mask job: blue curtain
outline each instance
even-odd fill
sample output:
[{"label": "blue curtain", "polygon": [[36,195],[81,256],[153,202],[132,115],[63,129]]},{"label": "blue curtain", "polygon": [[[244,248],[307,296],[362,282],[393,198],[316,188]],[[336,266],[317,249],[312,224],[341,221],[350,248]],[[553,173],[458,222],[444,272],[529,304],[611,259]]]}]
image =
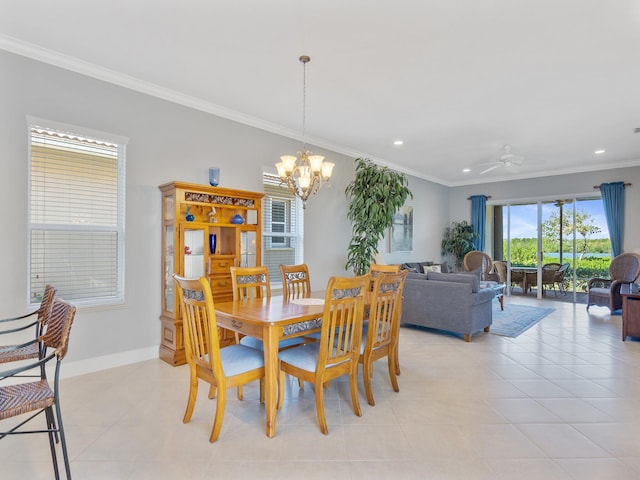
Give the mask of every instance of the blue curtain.
[{"label": "blue curtain", "polygon": [[610,183],[604,183],[600,185],[600,189],[602,196],[610,238],[612,249],[612,256],[615,257],[624,252],[623,251],[624,223],[625,204],[624,191],[624,182],[614,182]]},{"label": "blue curtain", "polygon": [[477,234],[477,236],[474,240],[474,246],[477,251],[484,251],[485,237],[486,209],[486,203],[487,197],[483,195],[475,195],[470,197],[471,201],[471,224],[474,230]]}]

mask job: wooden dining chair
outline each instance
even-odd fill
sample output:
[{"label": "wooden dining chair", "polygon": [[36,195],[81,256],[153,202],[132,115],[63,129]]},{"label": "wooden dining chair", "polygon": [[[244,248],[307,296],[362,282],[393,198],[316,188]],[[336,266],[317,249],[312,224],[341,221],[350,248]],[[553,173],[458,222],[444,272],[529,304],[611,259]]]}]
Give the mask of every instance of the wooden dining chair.
[{"label": "wooden dining chair", "polygon": [[[214,442],[218,439],[224,418],[226,402],[226,392],[228,388],[239,387],[256,380],[260,380],[260,402],[264,402],[264,390],[263,381],[265,373],[263,352],[240,344],[230,345],[220,349],[215,311],[210,284],[206,278],[194,279],[183,278],[174,274],[183,315],[183,327],[186,359],[189,367],[190,380],[189,395],[183,422],[188,423],[191,419],[197,398],[199,379],[210,384],[209,398],[217,397],[215,416],[209,441]],[[283,377],[279,376],[279,393],[284,385]]]},{"label": "wooden dining chair", "polygon": [[371,264],[369,269],[369,273],[370,273],[372,277],[380,273],[399,273],[401,269],[401,264],[393,265],[375,264]]},{"label": "wooden dining chair", "polygon": [[230,267],[233,296],[234,301],[252,298],[267,298],[271,297],[270,281],[268,269],[264,266],[250,267],[234,267]]},{"label": "wooden dining chair", "polygon": [[359,361],[363,366],[363,379],[368,403],[373,406],[375,405],[372,389],[371,379],[373,374],[373,362],[386,356],[388,365],[389,377],[394,391],[398,393],[399,389],[396,374],[396,365],[403,287],[408,271],[404,270],[400,273],[390,273],[380,274],[373,278],[373,288],[371,294],[369,322],[367,328],[363,330],[363,335]]},{"label": "wooden dining chair", "polygon": [[[41,353],[41,336],[44,332],[49,320],[56,292],[56,288],[50,285],[46,285],[39,308],[32,312],[16,317],[8,318],[0,320],[0,326],[9,327],[0,331],[0,335],[12,334],[34,328],[35,332],[34,336],[29,340],[23,343],[0,346],[0,364],[11,362],[38,358]],[[35,315],[36,319],[32,319]]]},{"label": "wooden dining chair", "polygon": [[[59,379],[61,364],[68,350],[70,332],[77,308],[60,299],[54,299],[49,312],[46,331],[40,336],[41,348],[38,352],[38,360],[10,370],[0,372],[0,420],[14,419],[19,423],[8,430],[0,431],[0,440],[5,439],[12,435],[46,433],[48,437],[55,478],[60,478],[56,448],[58,442],[61,447],[66,478],[71,479],[70,466],[60,404],[60,388]],[[28,429],[27,424],[44,413],[46,428]],[[46,364],[55,360],[55,370],[53,382],[48,381]],[[39,377],[34,381],[16,381],[16,377],[26,376]]]},{"label": "wooden dining chair", "polygon": [[283,295],[286,299],[309,298],[311,294],[311,286],[308,266],[305,264],[300,264],[298,265],[280,265],[281,275],[282,275]]},{"label": "wooden dining chair", "polygon": [[[358,360],[361,346],[363,316],[365,296],[369,287],[370,274],[361,276],[353,277],[331,277],[328,282],[325,297],[320,341],[289,349],[279,352],[281,370],[300,379],[314,384],[315,390],[316,411],[321,432],[328,435],[328,430],[324,408],[324,385],[334,379],[349,374],[351,399],[354,412],[358,417],[362,414],[358,398],[357,381]],[[279,402],[284,401],[281,395]]]}]

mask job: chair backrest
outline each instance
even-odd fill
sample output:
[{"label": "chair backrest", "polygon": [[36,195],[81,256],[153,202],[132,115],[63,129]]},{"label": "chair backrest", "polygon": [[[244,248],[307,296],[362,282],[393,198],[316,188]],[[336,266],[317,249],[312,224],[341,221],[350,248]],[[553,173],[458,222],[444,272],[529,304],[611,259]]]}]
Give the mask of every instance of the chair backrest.
[{"label": "chair backrest", "polygon": [[53,301],[50,312],[45,333],[40,337],[44,350],[51,349],[55,351],[58,361],[61,361],[66,355],[68,348],[70,332],[76,312],[76,307],[58,298]]},{"label": "chair backrest", "polygon": [[213,300],[210,284],[206,278],[194,279],[189,279],[173,274],[177,287],[180,305],[182,310],[185,353],[186,359],[192,369],[198,366],[211,370],[218,381],[225,376],[224,375],[220,359],[220,347]]},{"label": "chair backrest", "polygon": [[487,275],[490,273],[493,266],[493,262],[490,256],[484,252],[478,251],[471,251],[466,254],[463,260],[463,264],[466,271],[472,271],[480,269],[481,275],[481,280],[486,280]]},{"label": "chair backrest", "polygon": [[542,276],[543,284],[550,284],[555,283],[556,274],[560,269],[562,265],[558,263],[547,263],[542,266]]},{"label": "chair backrest", "polygon": [[373,278],[380,273],[399,273],[401,269],[402,265],[398,264],[394,265],[372,264],[371,263],[369,272]]},{"label": "chair backrest", "polygon": [[310,297],[311,293],[310,277],[308,267],[306,264],[300,264],[298,265],[280,265],[281,275],[282,273],[283,296],[290,299],[302,298],[306,298]]},{"label": "chair backrest", "polygon": [[369,323],[367,338],[365,346],[365,351],[369,351],[390,344],[395,336],[398,332],[399,327],[402,297],[402,293],[408,270],[405,270],[400,273],[392,273],[380,274],[373,278],[373,287],[371,297]]},{"label": "chair backrest", "polygon": [[48,319],[53,303],[57,289],[51,285],[47,284],[44,290],[40,306],[37,314],[40,325],[44,327]]},{"label": "chair backrest", "polygon": [[506,283],[507,279],[507,266],[506,262],[502,261],[494,261],[493,264],[495,270],[499,277],[500,284],[501,283]]},{"label": "chair backrest", "polygon": [[611,280],[618,280],[628,282],[634,282],[640,274],[640,256],[634,253],[623,253],[612,259],[611,263],[609,267],[609,272]]},{"label": "chair backrest", "polygon": [[335,365],[347,361],[354,361],[357,365],[361,344],[365,295],[369,287],[370,274],[361,276],[353,277],[331,277],[328,282],[325,296],[317,371],[323,370],[326,366]]},{"label": "chair backrest", "polygon": [[566,272],[570,266],[570,263],[566,262],[561,265],[561,266],[559,270],[555,273],[555,282],[562,282],[566,273]]},{"label": "chair backrest", "polygon": [[269,274],[267,267],[262,266],[256,267],[230,267],[233,295],[234,301],[238,300],[254,298],[270,298],[271,294]]}]

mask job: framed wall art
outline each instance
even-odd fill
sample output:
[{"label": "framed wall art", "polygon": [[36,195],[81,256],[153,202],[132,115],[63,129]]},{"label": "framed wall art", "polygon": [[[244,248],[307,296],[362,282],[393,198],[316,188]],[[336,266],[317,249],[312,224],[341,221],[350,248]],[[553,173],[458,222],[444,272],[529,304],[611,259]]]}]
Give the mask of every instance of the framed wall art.
[{"label": "framed wall art", "polygon": [[413,250],[413,206],[404,206],[393,216],[393,223],[389,233],[389,253],[404,252],[408,252]]}]

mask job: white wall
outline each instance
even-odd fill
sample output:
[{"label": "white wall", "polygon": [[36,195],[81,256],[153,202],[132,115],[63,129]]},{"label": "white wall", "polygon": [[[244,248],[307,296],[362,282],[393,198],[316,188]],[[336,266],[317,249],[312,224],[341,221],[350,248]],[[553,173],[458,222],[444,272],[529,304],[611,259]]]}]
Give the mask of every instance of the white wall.
[{"label": "white wall", "polygon": [[[0,279],[0,318],[24,312],[27,304],[27,188],[28,144],[27,115],[128,137],[126,183],[126,230],[125,305],[106,308],[82,308],[76,316],[66,370],[86,371],[157,355],[160,332],[159,324],[161,275],[160,270],[160,194],[158,185],[174,180],[208,184],[208,167],[217,166],[221,171],[221,187],[262,191],[262,173],[265,167],[271,169],[281,154],[299,150],[300,142],[280,136],[6,52],[0,51],[0,192],[0,201],[5,210],[0,238],[0,262],[4,274]],[[305,261],[309,264],[314,289],[322,289],[331,275],[343,275],[350,235],[345,188],[354,175],[354,159],[311,146],[314,152],[323,154],[336,163],[331,188],[324,188],[307,203],[305,227]],[[446,188],[411,177],[410,184],[416,195],[414,200],[416,235],[414,253],[392,255],[390,262],[429,258],[439,255],[439,238],[448,213]]]},{"label": "white wall", "polygon": [[471,186],[457,187],[449,189],[450,219],[455,220],[470,220],[470,196],[483,194],[492,197],[487,203],[506,203],[507,201],[568,198],[576,196],[599,194],[593,187],[602,183],[622,181],[633,184],[625,189],[625,223],[624,250],[628,252],[640,251],[640,218],[637,214],[637,207],[640,203],[640,167],[630,167],[626,168],[605,170],[575,174],[543,177],[537,179],[517,180],[506,182],[497,182]]}]

